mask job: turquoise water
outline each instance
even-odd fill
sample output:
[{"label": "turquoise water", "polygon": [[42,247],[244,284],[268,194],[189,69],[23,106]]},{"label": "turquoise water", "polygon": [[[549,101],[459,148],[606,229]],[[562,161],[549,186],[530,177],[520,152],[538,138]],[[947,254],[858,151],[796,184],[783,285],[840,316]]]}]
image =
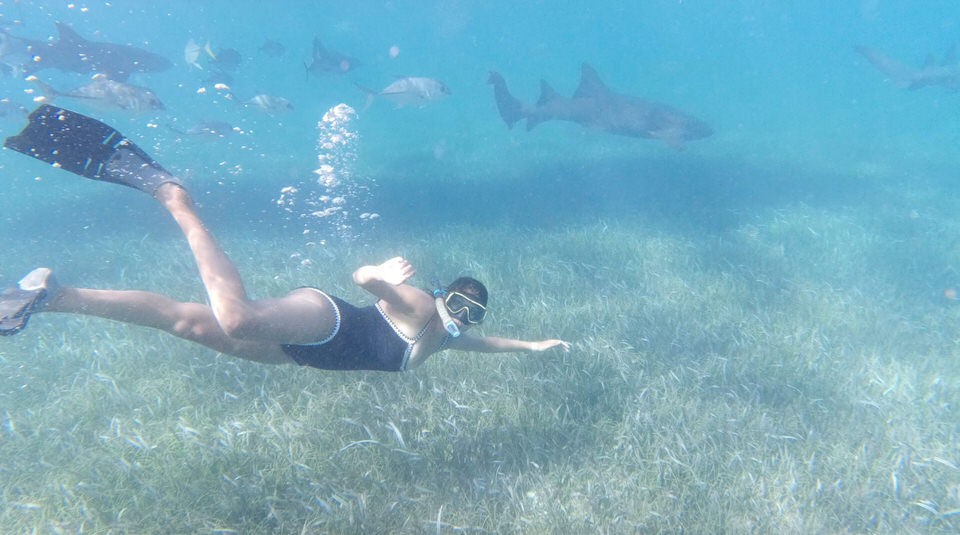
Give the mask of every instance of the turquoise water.
[{"label": "turquoise water", "polygon": [[[756,506],[759,531],[910,531],[956,528],[958,476],[956,401],[957,184],[960,96],[944,87],[902,90],[853,49],[865,44],[918,69],[931,54],[940,62],[955,42],[960,18],[953,2],[800,2],[606,1],[583,3],[481,1],[231,2],[0,2],[0,25],[14,37],[54,38],[59,20],[91,40],[130,44],[169,58],[171,69],[134,75],[129,82],[152,89],[167,109],[135,114],[61,96],[55,103],[94,116],[119,129],[187,182],[208,223],[263,293],[315,281],[342,289],[357,265],[411,252],[430,261],[420,270],[423,286],[434,271],[504,274],[502,304],[543,306],[543,315],[504,310],[496,326],[537,330],[512,336],[560,336],[576,342],[567,367],[615,369],[611,354],[635,356],[626,369],[563,384],[585,399],[575,416],[599,428],[610,417],[640,436],[649,431],[643,392],[683,382],[683,412],[736,398],[743,402],[765,447],[743,455],[769,474],[782,464],[807,468],[808,481],[791,486],[774,477],[754,486],[732,473],[742,451],[718,446],[716,479],[677,485],[734,500],[713,510],[706,499],[673,513],[676,523],[649,521],[670,508],[662,504],[648,515],[598,506],[587,525],[622,532],[691,529],[698,513],[755,505],[729,489],[780,484],[802,503],[778,525],[772,506]],[[12,282],[37,265],[53,265],[63,281],[100,286],[145,287],[203,299],[177,231],[151,199],[136,192],[82,180],[7,150],[0,159],[6,193],[0,198],[0,280]],[[658,140],[623,137],[561,121],[509,129],[500,118],[487,77],[496,70],[524,103],[537,102],[542,78],[562,95],[573,95],[586,61],[612,90],[667,104],[707,122],[715,133],[677,150]],[[99,374],[124,369],[130,385],[150,377],[122,367],[125,355],[150,351],[125,347],[123,327],[55,320],[58,329],[0,341],[4,377],[0,389],[9,455],[20,438],[10,422],[33,419],[57,401],[28,397],[25,375],[35,360],[66,362],[43,381],[70,386],[92,358]],[[564,524],[512,522],[535,509],[503,511],[518,497],[476,490],[500,476],[499,468],[447,463],[425,438],[417,459],[439,472],[480,473],[472,491],[398,477],[397,482],[486,507],[502,524],[463,518],[490,531],[535,532]],[[545,459],[568,455],[563,438],[518,426],[477,431],[480,437],[525,444],[530,482],[561,490],[569,479],[551,473]],[[399,405],[487,375],[482,363],[460,377],[447,360],[417,372],[438,385],[364,375],[356,380]],[[359,86],[380,90],[400,76],[425,76],[445,82],[452,95],[419,108],[368,98]],[[36,85],[12,75],[0,78],[6,113],[0,119],[0,136],[18,133],[38,94]],[[2,510],[21,527],[58,525],[17,515],[56,501],[57,491],[23,484],[5,500],[31,506]],[[348,73],[307,75],[313,38],[359,61]],[[645,473],[598,439],[583,461],[593,475]],[[210,79],[216,69],[204,52],[189,66],[184,50],[189,41],[239,52],[241,60],[228,79]],[[235,390],[256,407],[259,395],[282,396],[285,382],[253,365],[235,372],[240,383],[267,383]],[[338,103],[354,108],[337,149],[319,147],[338,133],[318,128],[318,121]],[[150,372],[170,380],[189,375],[198,350],[164,346],[175,364]],[[91,75],[44,69],[35,75],[63,91],[89,83]],[[862,493],[851,497],[852,475],[816,472],[818,454],[824,465],[851,471],[873,462]],[[273,114],[242,104],[259,93],[289,99],[292,109]],[[565,402],[565,395],[539,398],[521,385],[503,395],[529,407]],[[507,385],[529,371],[531,384],[549,391],[551,370],[517,363]],[[199,122],[224,121],[238,130],[222,137],[182,134]],[[10,462],[0,479],[50,461],[25,453]],[[121,526],[122,506],[101,506],[98,526]],[[131,418],[149,427],[153,405],[147,394]],[[870,426],[821,438],[812,429],[843,427],[846,421]],[[316,171],[325,162],[339,181],[334,188],[319,185]],[[232,516],[222,523],[242,531],[266,525]],[[320,218],[325,196],[344,198],[333,215]],[[351,517],[334,526],[378,530]],[[298,522],[294,507],[287,522],[271,525],[282,533]],[[727,518],[722,526],[731,533],[751,528]],[[381,405],[346,395],[349,408]],[[833,488],[834,510],[815,516]],[[261,50],[267,40],[282,44],[282,54]],[[802,452],[790,453],[794,435],[804,435]],[[499,449],[487,460],[513,467]],[[649,421],[672,422],[669,406]],[[81,515],[60,520],[62,526],[81,526]],[[425,428],[447,419],[423,414]],[[175,402],[154,421],[183,410]],[[571,303],[578,290],[597,300]],[[897,416],[874,417],[874,404]],[[470,247],[486,257],[470,257],[457,247]],[[345,481],[368,477],[343,469]],[[643,331],[662,322],[674,330]],[[333,413],[339,425],[354,415]]]},{"label": "turquoise water", "polygon": [[[952,94],[939,88],[901,92],[851,49],[855,44],[872,45],[909,64],[920,66],[927,54],[943,55],[958,22],[946,3],[918,10],[887,2],[809,3],[789,8],[749,2],[716,4],[672,1],[566,7],[543,3],[450,2],[287,3],[267,20],[256,4],[171,2],[158,9],[127,1],[103,4],[6,2],[2,18],[13,35],[42,39],[55,35],[54,21],[64,21],[89,38],[138,45],[171,59],[175,67],[165,72],[136,75],[132,82],[152,88],[168,106],[164,113],[136,115],[97,109],[82,100],[58,99],[58,104],[93,113],[143,143],[156,157],[202,187],[222,184],[252,203],[265,202],[293,178],[307,177],[316,164],[316,121],[332,106],[343,101],[361,112],[352,126],[360,137],[351,166],[354,178],[374,180],[382,190],[368,207],[385,215],[380,225],[423,223],[446,206],[458,180],[493,182],[482,193],[482,211],[494,219],[513,219],[518,195],[544,205],[523,214],[524,222],[557,221],[556,207],[570,215],[603,213],[608,218],[628,217],[636,205],[623,199],[662,204],[647,188],[661,188],[667,202],[700,195],[729,197],[732,203],[777,202],[776,196],[849,194],[799,180],[787,186],[807,191],[770,192],[764,180],[739,184],[753,192],[729,190],[730,167],[762,163],[806,164],[807,172],[844,171],[870,164],[944,170],[952,164],[958,135],[944,120],[957,104]],[[554,122],[527,134],[521,125],[511,131],[499,120],[486,78],[490,70],[502,73],[518,99],[535,102],[541,77],[566,96],[577,87],[580,62],[591,62],[611,89],[673,105],[712,124],[716,134],[676,154],[656,141],[622,138]],[[386,101],[365,109],[365,96],[354,84],[381,89],[399,75],[442,79],[452,90],[452,97],[427,107],[397,109]],[[210,66],[201,71],[186,64],[184,48],[190,38],[201,45],[238,50],[243,58],[225,92],[213,89]],[[346,75],[306,76],[314,36],[331,48],[357,58],[361,65]],[[200,121],[225,121],[247,133],[220,139],[176,135],[167,125],[185,130]],[[293,110],[275,116],[235,104],[258,94],[278,95],[292,101]],[[1,80],[8,99],[30,108],[33,86],[14,76]],[[86,75],[46,70],[37,74],[56,87],[70,89],[87,83]],[[678,168],[652,186],[636,179],[649,165]],[[275,57],[258,50],[267,39],[283,44],[284,54]],[[9,156],[2,164],[13,172],[33,163]],[[17,114],[8,114],[2,125],[5,134],[20,128]],[[65,178],[51,175],[63,187],[73,186]],[[543,188],[545,173],[553,177],[551,187]]]}]

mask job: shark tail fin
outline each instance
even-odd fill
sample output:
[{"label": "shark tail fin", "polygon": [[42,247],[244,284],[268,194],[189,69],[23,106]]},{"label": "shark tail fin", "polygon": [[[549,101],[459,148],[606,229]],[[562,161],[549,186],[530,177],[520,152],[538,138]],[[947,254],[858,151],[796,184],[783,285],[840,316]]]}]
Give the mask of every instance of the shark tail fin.
[{"label": "shark tail fin", "polygon": [[914,81],[916,70],[874,49],[863,46],[854,46],[855,50],[861,54],[876,68],[898,86],[902,88],[911,88]]},{"label": "shark tail fin", "polygon": [[525,117],[524,108],[523,104],[510,93],[503,77],[497,72],[491,72],[488,79],[488,83],[494,86],[494,94],[498,110],[501,117],[510,129],[518,122]]},{"label": "shark tail fin", "polygon": [[42,81],[35,75],[30,75],[25,78],[25,81],[31,82],[37,85],[43,95],[34,99],[35,101],[47,103],[52,102],[55,97],[63,95],[62,93],[46,83]]},{"label": "shark tail fin", "polygon": [[364,107],[362,111],[367,111],[373,103],[378,93],[376,91],[366,87],[358,83],[353,84],[362,92],[365,94],[365,103]]}]

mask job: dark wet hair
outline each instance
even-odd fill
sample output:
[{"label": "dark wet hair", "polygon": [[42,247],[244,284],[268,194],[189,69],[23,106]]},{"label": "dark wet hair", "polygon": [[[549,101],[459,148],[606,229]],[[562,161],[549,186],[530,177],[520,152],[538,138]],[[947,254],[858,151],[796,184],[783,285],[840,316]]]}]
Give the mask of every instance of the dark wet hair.
[{"label": "dark wet hair", "polygon": [[455,291],[465,295],[475,300],[485,306],[487,305],[488,297],[488,292],[485,286],[480,282],[470,277],[460,277],[449,284],[446,289],[447,293]]}]

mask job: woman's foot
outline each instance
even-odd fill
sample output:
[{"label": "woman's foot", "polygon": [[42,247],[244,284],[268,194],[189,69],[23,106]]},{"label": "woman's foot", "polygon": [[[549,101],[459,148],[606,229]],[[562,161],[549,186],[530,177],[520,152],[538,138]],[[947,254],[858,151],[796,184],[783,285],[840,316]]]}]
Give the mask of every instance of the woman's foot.
[{"label": "woman's foot", "polygon": [[166,182],[159,185],[153,193],[153,195],[160,203],[169,208],[171,203],[178,204],[185,202],[192,203],[189,193],[179,182]]}]

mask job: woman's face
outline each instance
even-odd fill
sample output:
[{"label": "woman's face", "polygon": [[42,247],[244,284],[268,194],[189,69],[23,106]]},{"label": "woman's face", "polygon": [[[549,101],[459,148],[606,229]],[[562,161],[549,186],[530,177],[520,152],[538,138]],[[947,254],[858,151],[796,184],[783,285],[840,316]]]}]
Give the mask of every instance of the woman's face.
[{"label": "woman's face", "polygon": [[451,290],[445,298],[444,303],[451,317],[458,322],[458,326],[481,323],[485,316],[486,312],[485,306],[472,297],[461,292]]}]

